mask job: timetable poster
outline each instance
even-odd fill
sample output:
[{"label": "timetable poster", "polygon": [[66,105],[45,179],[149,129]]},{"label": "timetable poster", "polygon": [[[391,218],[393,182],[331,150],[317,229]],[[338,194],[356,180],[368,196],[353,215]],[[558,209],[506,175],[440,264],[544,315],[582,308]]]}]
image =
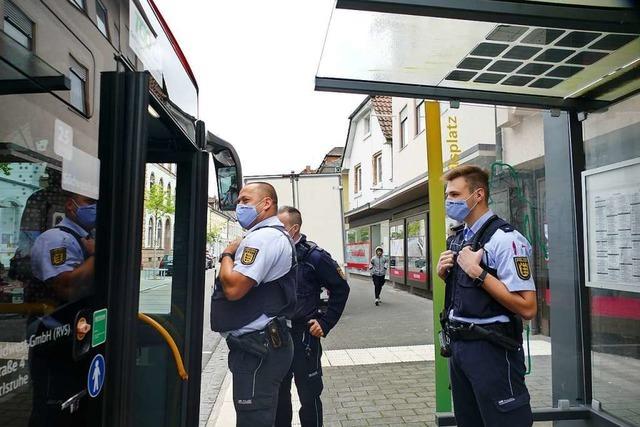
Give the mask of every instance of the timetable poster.
[{"label": "timetable poster", "polygon": [[587,256],[586,269],[586,286],[635,292],[640,292],[640,158],[604,167],[583,172],[585,247]]}]

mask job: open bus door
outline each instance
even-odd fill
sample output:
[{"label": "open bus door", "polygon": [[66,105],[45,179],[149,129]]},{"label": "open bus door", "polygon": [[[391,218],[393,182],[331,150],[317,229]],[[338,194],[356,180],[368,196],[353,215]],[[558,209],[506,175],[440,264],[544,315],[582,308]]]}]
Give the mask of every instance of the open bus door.
[{"label": "open bus door", "polygon": [[[65,79],[36,80],[26,75],[19,76],[24,84],[4,87],[0,100],[6,107],[0,116],[0,418],[3,426],[195,426],[199,421],[199,404],[203,319],[209,151],[226,191],[241,182],[240,162],[229,143],[206,136],[204,125],[170,102],[151,93],[149,73],[116,71],[101,73],[99,115],[91,126],[52,91],[65,89]],[[154,216],[149,212],[150,172],[155,170],[158,183],[162,174],[172,208]],[[173,261],[170,274],[154,260],[142,259],[153,250],[159,256],[170,251]],[[154,226],[149,237],[148,220],[152,215]],[[10,88],[28,88],[20,93],[10,93]],[[97,212],[97,223],[91,224],[92,212]],[[58,85],[47,89],[45,82]]]}]

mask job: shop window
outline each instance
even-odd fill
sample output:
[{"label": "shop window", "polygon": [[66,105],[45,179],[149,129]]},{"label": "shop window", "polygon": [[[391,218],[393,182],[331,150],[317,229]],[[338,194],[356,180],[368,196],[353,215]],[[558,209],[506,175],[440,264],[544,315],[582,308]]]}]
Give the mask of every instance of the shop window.
[{"label": "shop window", "polygon": [[96,21],[98,28],[103,35],[108,38],[108,19],[107,10],[100,0],[96,0]]},{"label": "shop window", "polygon": [[401,149],[408,145],[408,124],[407,107],[405,106],[400,113],[400,147]]},{"label": "shop window", "polygon": [[71,83],[70,99],[71,105],[84,114],[86,114],[87,109],[86,104],[87,69],[81,65],[74,59],[71,56],[70,61],[71,62],[69,76]]},{"label": "shop window", "polygon": [[407,279],[422,285],[426,285],[428,276],[427,252],[426,247],[426,222],[424,218],[421,218],[407,221]]},{"label": "shop window", "polygon": [[390,224],[389,233],[389,239],[390,244],[389,255],[389,279],[403,284],[405,280],[404,268],[404,222],[400,223],[394,223]]},{"label": "shop window", "polygon": [[362,174],[361,165],[359,164],[354,167],[354,193],[357,194],[361,192],[362,188]]},{"label": "shop window", "polygon": [[373,172],[373,185],[375,186],[381,183],[382,181],[382,154],[383,153],[379,152],[374,155],[372,160]]},{"label": "shop window", "polygon": [[10,1],[6,1],[4,9],[4,23],[3,27],[6,34],[21,45],[27,49],[33,50],[33,36],[34,24],[21,10]]},{"label": "shop window", "polygon": [[347,246],[346,255],[347,269],[351,271],[358,272],[367,271],[369,266],[371,250],[370,239],[370,231],[368,226],[352,229],[347,231]]},{"label": "shop window", "polygon": [[425,129],[425,125],[424,100],[419,100],[416,106],[415,114],[416,122],[416,135],[418,135],[424,131]]}]

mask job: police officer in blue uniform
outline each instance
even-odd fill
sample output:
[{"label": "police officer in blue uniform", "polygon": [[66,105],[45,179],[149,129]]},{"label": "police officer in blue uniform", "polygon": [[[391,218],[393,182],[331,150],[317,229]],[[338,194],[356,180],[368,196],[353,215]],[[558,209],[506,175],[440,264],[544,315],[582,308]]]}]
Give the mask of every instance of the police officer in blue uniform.
[{"label": "police officer in blue uniform", "polygon": [[95,227],[97,207],[96,201],[85,196],[69,192],[65,205],[65,218],[57,225],[41,234],[35,241],[31,250],[31,260],[32,276],[36,279],[30,286],[29,292],[33,292],[38,295],[37,300],[50,299],[57,304],[70,301],[86,295],[93,282],[95,241],[90,234]]},{"label": "police officer in blue uniform", "polygon": [[229,350],[228,363],[233,376],[233,399],[237,417],[237,427],[249,427],[272,426],[275,418],[280,383],[290,368],[293,355],[293,346],[288,327],[295,308],[297,266],[293,244],[283,225],[277,218],[277,196],[273,187],[267,183],[257,182],[248,184],[239,193],[236,213],[240,225],[249,231],[244,238],[230,244],[220,256],[220,269],[212,296],[211,311],[211,325],[213,330],[220,332],[226,337]]},{"label": "police officer in blue uniform", "polygon": [[515,427],[532,425],[530,398],[524,379],[525,369],[522,345],[522,318],[531,319],[536,315],[537,307],[535,289],[529,262],[531,247],[528,241],[508,223],[495,215],[488,207],[488,174],[479,167],[467,165],[451,169],[442,178],[446,185],[446,215],[465,224],[448,242],[447,249],[439,258],[437,273],[446,282],[445,307],[441,315],[442,330],[440,338],[443,356],[448,357],[455,414],[458,426]]},{"label": "police officer in blue uniform", "polygon": [[[65,218],[57,225],[38,236],[31,249],[31,272],[26,299],[31,302],[43,303],[57,308],[54,312],[42,317],[31,315],[28,322],[28,335],[32,336],[44,333],[59,325],[73,323],[82,303],[82,298],[88,295],[93,285],[95,260],[94,254],[95,242],[91,235],[96,223],[96,201],[78,194],[67,193],[65,204]],[[72,427],[83,425],[86,414],[84,405],[74,414],[61,409],[61,403],[86,388],[86,370],[73,359],[73,342],[77,335],[85,337],[91,326],[85,321],[75,325],[76,333],[29,349],[29,364],[33,389],[33,407],[29,422],[29,427],[52,426]]]},{"label": "police officer in blue uniform", "polygon": [[[297,301],[295,313],[293,317],[291,333],[294,345],[294,356],[291,368],[281,383],[275,427],[290,427],[292,422],[291,385],[292,376],[295,381],[301,405],[299,416],[302,427],[323,426],[323,411],[320,396],[323,388],[321,358],[322,352],[320,338],[325,337],[337,323],[345,307],[349,293],[349,287],[341,267],[332,259],[331,255],[306,238],[301,232],[302,219],[300,211],[293,207],[285,206],[279,209],[278,216],[290,234],[295,244],[298,265],[297,286]],[[326,312],[320,309],[322,286],[328,290],[329,298]]]}]

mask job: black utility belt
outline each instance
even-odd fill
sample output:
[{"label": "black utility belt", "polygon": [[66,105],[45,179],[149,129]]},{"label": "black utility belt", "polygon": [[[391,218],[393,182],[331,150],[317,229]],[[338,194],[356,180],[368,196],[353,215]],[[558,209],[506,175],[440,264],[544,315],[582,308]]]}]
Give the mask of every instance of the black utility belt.
[{"label": "black utility belt", "polygon": [[451,321],[447,324],[446,332],[452,341],[486,340],[508,350],[516,350],[520,348],[521,344],[521,337],[515,337],[512,323],[502,323],[484,324],[480,325],[472,323],[466,323]]},{"label": "black utility belt", "polygon": [[263,330],[248,333],[240,336],[235,336],[230,334],[227,338],[227,343],[230,349],[236,349],[244,351],[259,357],[263,357],[267,355],[270,350],[276,350],[283,347],[286,347],[289,334],[285,317],[276,317],[269,322]]}]

